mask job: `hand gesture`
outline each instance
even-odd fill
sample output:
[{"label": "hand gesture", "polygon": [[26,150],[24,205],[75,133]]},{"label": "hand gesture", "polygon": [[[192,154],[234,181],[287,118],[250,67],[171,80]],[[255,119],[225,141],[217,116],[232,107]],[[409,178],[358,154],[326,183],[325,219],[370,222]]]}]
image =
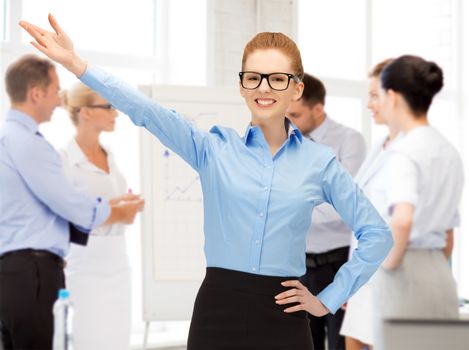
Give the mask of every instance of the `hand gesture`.
[{"label": "hand gesture", "polygon": [[133,194],[127,194],[111,199],[109,202],[111,209],[111,213],[108,219],[104,224],[112,224],[117,223],[132,224],[138,212],[143,211],[145,202],[140,196]]},{"label": "hand gesture", "polygon": [[317,317],[324,316],[330,312],[321,302],[316,296],[312,295],[308,289],[297,280],[290,280],[281,283],[285,287],[292,287],[292,288],[275,296],[276,303],[280,305],[295,303],[299,303],[297,305],[286,308],[283,312],[291,313],[304,310]]},{"label": "hand gesture", "polygon": [[118,205],[122,202],[136,200],[140,199],[140,196],[132,193],[127,193],[114,198],[113,198],[109,200],[109,204],[110,206],[114,206]]},{"label": "hand gesture", "polygon": [[143,211],[145,202],[137,195],[131,194],[127,194],[120,197],[120,202],[116,205],[123,209],[123,214],[121,222],[128,224],[132,224],[134,220],[137,213]]},{"label": "hand gesture", "polygon": [[48,19],[50,24],[54,31],[53,33],[26,21],[20,21],[19,25],[29,33],[37,42],[30,42],[34,47],[43,53],[51,59],[57,62],[73,73],[78,76],[82,75],[86,69],[86,62],[76,55],[74,50],[73,43],[66,33],[61,28],[53,16],[49,14]]}]

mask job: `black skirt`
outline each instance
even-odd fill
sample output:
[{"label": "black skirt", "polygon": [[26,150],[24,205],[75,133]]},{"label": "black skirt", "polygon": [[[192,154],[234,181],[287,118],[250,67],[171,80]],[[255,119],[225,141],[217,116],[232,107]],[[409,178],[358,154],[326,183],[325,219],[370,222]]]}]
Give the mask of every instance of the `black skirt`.
[{"label": "black skirt", "polygon": [[282,311],[290,305],[276,305],[274,296],[288,289],[279,284],[284,281],[299,278],[264,276],[218,268],[207,268],[206,275],[196,298],[189,334],[187,350],[313,350],[313,345],[307,312],[299,312],[288,314]]}]

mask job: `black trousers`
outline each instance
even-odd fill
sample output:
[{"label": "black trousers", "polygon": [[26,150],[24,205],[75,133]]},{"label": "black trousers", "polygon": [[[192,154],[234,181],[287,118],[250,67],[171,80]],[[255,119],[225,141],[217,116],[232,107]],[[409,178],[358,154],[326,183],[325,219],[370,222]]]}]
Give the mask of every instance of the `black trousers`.
[{"label": "black trousers", "polygon": [[58,290],[66,285],[63,270],[63,260],[54,254],[43,251],[23,250],[5,254],[0,259],[0,350],[52,350],[53,320],[52,308],[57,296]]},{"label": "black trousers", "polygon": [[[333,281],[335,275],[339,269],[348,259],[349,247],[344,247],[329,252],[315,255],[318,259],[315,267],[307,267],[307,272],[300,280],[314,295],[318,294]],[[345,338],[339,334],[345,312],[340,308],[334,315],[330,314],[322,317],[318,317],[308,314],[310,319],[310,327],[315,350],[322,350],[326,349],[326,335],[329,350],[345,350]]]},{"label": "black trousers", "polygon": [[309,328],[309,321],[305,312],[300,312],[289,314],[282,312],[287,306],[276,305],[274,296],[288,289],[280,285],[282,281],[295,278],[285,277],[264,276],[218,268],[207,268],[206,276],[199,291],[196,299],[189,333],[187,350],[313,350],[313,345]]}]

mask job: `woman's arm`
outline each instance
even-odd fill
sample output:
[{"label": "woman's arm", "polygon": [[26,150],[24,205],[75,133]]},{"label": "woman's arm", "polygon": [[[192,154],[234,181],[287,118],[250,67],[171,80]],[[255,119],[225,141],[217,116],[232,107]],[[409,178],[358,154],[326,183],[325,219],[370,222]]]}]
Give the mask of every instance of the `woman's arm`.
[{"label": "woman's arm", "polygon": [[454,244],[454,230],[452,229],[450,229],[446,231],[447,237],[446,241],[446,245],[443,250],[445,256],[448,260],[450,258],[453,250]]},{"label": "woman's arm", "polygon": [[207,133],[196,128],[176,112],[165,109],[155,101],[145,95],[129,84],[96,67],[89,67],[84,59],[78,56],[74,50],[73,43],[66,33],[59,26],[53,16],[49,14],[49,21],[55,32],[50,32],[23,20],[20,24],[36,41],[31,44],[51,59],[61,64],[67,69],[79,77],[83,82],[118,109],[128,115],[136,125],[144,127],[159,139],[165,145],[179,155],[197,171],[207,159],[209,141]]},{"label": "woman's arm", "polygon": [[344,221],[353,232],[358,241],[358,246],[354,251],[350,260],[340,268],[331,284],[318,294],[319,300],[333,313],[367,281],[379,267],[389,252],[393,244],[392,235],[389,228],[374,207],[335,158],[329,162],[322,175],[322,183],[324,199],[334,207]]},{"label": "woman's arm", "polygon": [[400,203],[393,206],[392,216],[390,225],[394,241],[394,245],[390,252],[382,264],[383,268],[391,270],[396,268],[400,265],[409,241],[412,225],[414,210],[414,205],[407,203]]},{"label": "woman's arm", "polygon": [[61,28],[53,16],[49,13],[48,20],[55,32],[55,34],[26,21],[20,21],[19,25],[27,31],[37,42],[30,42],[33,46],[54,61],[64,66],[68,70],[79,77],[85,72],[87,65],[86,61],[79,57],[74,50],[74,46],[72,41],[68,36]]}]

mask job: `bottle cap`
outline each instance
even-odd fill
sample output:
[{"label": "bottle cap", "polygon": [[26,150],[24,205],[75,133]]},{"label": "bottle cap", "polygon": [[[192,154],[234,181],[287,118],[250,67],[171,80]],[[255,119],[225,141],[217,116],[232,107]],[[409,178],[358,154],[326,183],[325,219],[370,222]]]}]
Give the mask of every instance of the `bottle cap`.
[{"label": "bottle cap", "polygon": [[59,299],[65,299],[69,298],[70,294],[68,290],[64,289],[59,289],[58,294]]}]

